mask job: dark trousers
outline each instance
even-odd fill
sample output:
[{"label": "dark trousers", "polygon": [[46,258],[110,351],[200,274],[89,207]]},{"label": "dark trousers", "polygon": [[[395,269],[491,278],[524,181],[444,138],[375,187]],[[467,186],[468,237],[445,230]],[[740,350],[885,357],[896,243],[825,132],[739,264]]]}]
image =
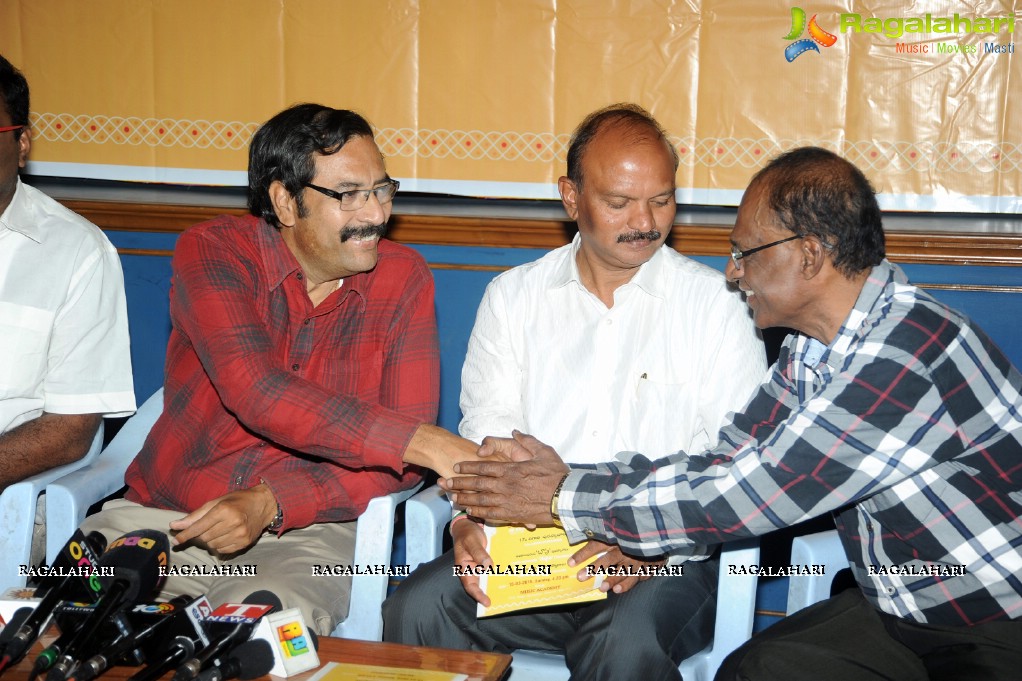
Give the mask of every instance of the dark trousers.
[{"label": "dark trousers", "polygon": [[800,611],[756,635],[727,658],[716,675],[716,681],[818,681],[823,678],[829,681],[1016,681],[1022,678],[1022,620],[989,623],[972,626],[940,626],[916,623],[879,611],[865,599],[859,589],[851,588],[832,598]]},{"label": "dark trousers", "polygon": [[400,643],[509,653],[516,649],[552,651],[564,654],[573,679],[620,681],[679,680],[678,662],[705,647],[712,636],[715,613],[718,560],[685,563],[684,576],[658,577],[641,582],[622,595],[609,594],[605,601],[562,608],[549,608],[480,619],[475,618],[476,602],[466,594],[459,579],[452,574],[453,555],[452,551],[416,569],[384,604],[384,641]]}]

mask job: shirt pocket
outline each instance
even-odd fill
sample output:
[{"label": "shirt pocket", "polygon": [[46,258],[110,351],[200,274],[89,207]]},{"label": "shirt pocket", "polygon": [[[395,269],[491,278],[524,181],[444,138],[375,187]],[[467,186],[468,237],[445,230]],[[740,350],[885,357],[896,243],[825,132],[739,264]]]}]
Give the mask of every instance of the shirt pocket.
[{"label": "shirt pocket", "polygon": [[378,402],[382,392],[383,368],[383,350],[378,348],[360,352],[357,356],[349,356],[336,361],[330,376],[331,383],[328,387],[338,392],[356,397],[362,400]]},{"label": "shirt pocket", "polygon": [[38,308],[6,302],[0,302],[0,396],[7,398],[39,394],[46,375],[48,353],[54,318],[54,312]]},{"label": "shirt pocket", "polygon": [[690,381],[666,383],[646,378],[639,378],[630,408],[631,418],[626,421],[630,431],[628,435],[632,448],[651,458],[663,456],[682,450],[690,453],[694,445],[701,452],[699,444],[706,437],[696,437],[703,429],[698,407],[698,387]]}]

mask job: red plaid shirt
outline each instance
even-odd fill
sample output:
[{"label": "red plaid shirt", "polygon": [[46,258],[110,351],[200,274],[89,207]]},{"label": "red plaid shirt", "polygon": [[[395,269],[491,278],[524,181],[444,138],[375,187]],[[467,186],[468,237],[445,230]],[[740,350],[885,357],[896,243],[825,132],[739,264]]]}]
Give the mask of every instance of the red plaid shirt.
[{"label": "red plaid shirt", "polygon": [[145,505],[191,512],[210,499],[266,481],[284,512],[284,529],[356,518],[373,497],[411,486],[420,479],[417,469],[403,465],[402,453],[419,424],[435,421],[438,403],[439,364],[432,277],[420,255],[408,248],[381,239],[376,269],[344,279],[342,286],[314,309],[299,265],[275,229],[260,219],[223,216],[189,229],[179,238],[174,256],[170,303],[172,330],[167,352],[164,411],[126,475],[128,499]]}]

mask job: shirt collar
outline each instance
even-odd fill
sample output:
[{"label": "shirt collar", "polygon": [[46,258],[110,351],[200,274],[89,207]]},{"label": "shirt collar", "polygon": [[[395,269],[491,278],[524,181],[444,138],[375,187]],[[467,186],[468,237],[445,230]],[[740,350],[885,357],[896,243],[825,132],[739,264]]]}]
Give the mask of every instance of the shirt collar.
[{"label": "shirt collar", "polygon": [[284,241],[278,229],[269,224],[265,219],[259,219],[256,228],[256,242],[262,255],[264,268],[267,273],[268,283],[268,289],[272,290],[279,287],[286,278],[300,269],[300,265]]},{"label": "shirt collar", "polygon": [[894,284],[908,284],[908,280],[901,269],[884,258],[881,263],[872,269],[865,282],[850,313],[838,331],[836,337],[821,356],[821,361],[832,367],[842,366],[845,358],[856,339],[863,333],[865,324],[879,306],[889,304],[888,287]]},{"label": "shirt collar", "polygon": [[[633,284],[651,296],[663,299],[667,296],[667,283],[663,276],[665,255],[663,252],[666,246],[661,246],[648,261],[641,266],[633,277],[625,286]],[[559,288],[573,282],[579,287],[584,289],[578,269],[577,260],[577,254],[581,244],[580,234],[576,233],[571,243],[568,255],[562,262],[551,278],[551,289]]]},{"label": "shirt collar", "polygon": [[22,235],[38,243],[42,243],[44,239],[44,232],[37,220],[33,218],[25,189],[19,177],[16,182],[16,189],[11,201],[0,217],[0,226]]}]

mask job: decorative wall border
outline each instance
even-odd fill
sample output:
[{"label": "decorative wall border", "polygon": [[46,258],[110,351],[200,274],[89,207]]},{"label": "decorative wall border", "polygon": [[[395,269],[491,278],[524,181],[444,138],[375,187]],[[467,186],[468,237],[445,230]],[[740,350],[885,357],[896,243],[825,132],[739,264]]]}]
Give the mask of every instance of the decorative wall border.
[{"label": "decorative wall border", "polygon": [[[935,168],[956,173],[1010,173],[1022,171],[1022,143],[972,142],[940,143],[908,141],[849,140],[840,145],[827,141],[803,139],[741,138],[700,138],[671,136],[678,153],[681,165],[689,167],[739,167],[751,169],[761,167],[764,161],[791,147],[811,144],[836,150],[864,170],[902,173],[927,171]],[[30,117],[34,137],[47,142],[234,150],[245,150],[260,124],[256,122],[163,118],[56,112],[33,112]],[[376,139],[385,156],[394,157],[551,163],[564,161],[570,141],[569,133],[402,128],[378,128]]]}]

